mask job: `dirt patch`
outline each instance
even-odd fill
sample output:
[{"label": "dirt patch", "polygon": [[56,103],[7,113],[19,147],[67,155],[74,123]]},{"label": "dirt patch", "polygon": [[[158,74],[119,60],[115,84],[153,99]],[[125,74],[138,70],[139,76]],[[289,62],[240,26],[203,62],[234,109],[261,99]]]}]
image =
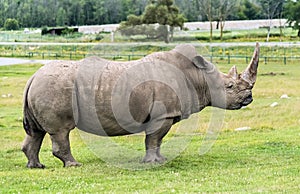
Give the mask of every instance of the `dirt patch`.
[{"label": "dirt patch", "polygon": [[267,73],[263,73],[259,75],[264,76],[276,76],[280,75],[281,76],[286,74],[282,72],[277,73],[273,72],[269,72]]}]

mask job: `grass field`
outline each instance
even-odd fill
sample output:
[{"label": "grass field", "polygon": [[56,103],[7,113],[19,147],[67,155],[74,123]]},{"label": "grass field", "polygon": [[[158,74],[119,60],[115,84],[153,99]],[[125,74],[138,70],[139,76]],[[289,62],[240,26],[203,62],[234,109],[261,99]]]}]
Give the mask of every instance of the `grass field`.
[{"label": "grass field", "polygon": [[[104,43],[111,42],[111,34],[108,32],[102,32],[98,34],[93,34],[85,35],[87,34],[78,33],[60,36],[46,35],[41,36],[41,33],[34,33],[26,34],[21,30],[19,31],[0,31],[0,41],[5,42],[67,42],[72,43],[83,42],[87,43],[94,42],[99,42]],[[242,30],[225,30],[223,36],[223,40],[220,40],[220,30],[213,29],[213,42],[219,42],[226,41],[233,42],[254,41],[258,41],[262,42],[266,41],[267,35],[267,28],[258,28],[260,29]],[[174,36],[174,42],[193,42],[197,41],[206,42],[210,42],[209,34],[209,30],[198,30],[186,31],[176,30]],[[294,30],[290,27],[284,27],[280,33],[280,28],[272,28],[270,32],[270,41],[299,41],[299,37],[297,37],[297,30]],[[146,35],[126,36],[122,36],[120,32],[116,32],[114,38],[114,42],[118,43],[123,42],[162,42],[161,39],[146,38]],[[96,39],[99,35],[102,39]]]},{"label": "grass field", "polygon": [[[134,59],[138,58],[142,55],[148,54],[154,51],[169,50],[172,46],[163,43],[162,40],[154,39],[148,39],[143,35],[129,37],[123,36],[118,32],[115,33],[114,44],[107,45],[111,42],[111,33],[89,34],[84,34],[78,33],[73,35],[57,36],[47,35],[43,37],[40,33],[26,34],[22,31],[0,31],[0,42],[20,42],[29,44],[13,45],[0,44],[0,57],[26,57],[34,59],[81,59],[90,54],[99,55],[103,57],[112,59],[119,58],[123,60]],[[220,42],[253,42],[257,41],[265,43],[267,35],[267,29],[261,27],[260,29],[244,30],[239,30],[225,31],[223,40],[220,40],[219,30],[214,30],[213,35],[213,43]],[[194,31],[176,31],[174,35],[174,39],[173,43],[177,44],[188,43],[198,44],[210,42],[209,31],[205,30],[196,30]],[[292,44],[300,40],[297,36],[297,30],[287,27],[282,29],[282,35],[279,28],[272,28],[269,42],[288,42]],[[238,47],[218,47],[211,48],[207,46],[208,51],[211,55],[218,56],[244,56],[250,52],[247,51],[253,47],[236,48]],[[291,48],[287,50],[283,47],[274,47],[270,48],[266,47],[266,55],[273,57],[299,57],[299,47]],[[35,45],[36,42],[49,43],[71,43],[71,45]],[[104,38],[100,40],[96,40],[97,35]],[[86,43],[86,45],[79,45],[76,43]],[[123,43],[131,43],[137,45],[128,45]],[[88,43],[98,44],[92,45]]]},{"label": "grass field", "polygon": [[[193,130],[189,136],[189,142],[181,146],[187,147],[180,155],[163,165],[152,166],[145,164],[148,169],[136,170],[117,167],[112,163],[108,163],[98,157],[95,151],[78,130],[72,132],[71,141],[74,157],[84,165],[78,168],[63,168],[61,163],[56,157],[52,156],[50,138],[46,136],[40,155],[41,161],[48,167],[42,170],[30,169],[25,168],[27,160],[20,149],[25,133],[22,127],[22,97],[23,89],[28,78],[41,66],[39,65],[0,66],[0,193],[298,193],[300,188],[300,95],[300,70],[298,62],[287,65],[276,63],[269,63],[265,65],[261,62],[257,83],[253,91],[254,97],[254,102],[246,108],[238,111],[226,111],[222,129],[217,140],[211,150],[206,155],[199,155],[199,150],[201,146],[205,131],[210,121],[211,109],[208,108],[194,116],[200,120],[199,128]],[[143,146],[144,138],[140,135],[113,138],[113,141],[140,152],[138,159],[143,157]],[[175,133],[173,128],[171,132],[165,139],[165,145],[170,141],[188,135],[183,133]],[[123,157],[112,153],[113,148],[108,148],[108,160],[125,161]],[[218,64],[219,69],[226,73],[231,67],[221,61]],[[176,148],[168,150],[166,146],[162,146],[162,150],[167,156],[177,152]],[[249,127],[252,129],[245,131],[234,131],[240,127]],[[237,64],[239,71],[244,69],[246,64]],[[280,99],[281,94],[288,94],[289,99]],[[139,165],[137,161],[126,161],[126,162]],[[269,107],[274,102],[279,104],[274,107]],[[127,156],[130,160],[130,154],[122,153]]]}]

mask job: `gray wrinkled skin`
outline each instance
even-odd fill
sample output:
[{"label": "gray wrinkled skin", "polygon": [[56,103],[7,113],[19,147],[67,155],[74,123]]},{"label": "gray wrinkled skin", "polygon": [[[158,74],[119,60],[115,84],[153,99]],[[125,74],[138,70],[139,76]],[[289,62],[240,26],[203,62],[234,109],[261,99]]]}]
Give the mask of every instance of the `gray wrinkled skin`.
[{"label": "gray wrinkled skin", "polygon": [[237,73],[236,67],[232,68],[228,74],[224,74],[218,71],[215,66],[198,55],[194,47],[190,45],[181,45],[170,51],[154,53],[136,61],[128,62],[115,62],[95,57],[90,57],[77,62],[68,61],[54,62],[44,66],[37,71],[27,83],[24,94],[24,128],[27,134],[22,149],[28,159],[28,168],[44,168],[44,165],[40,163],[38,155],[44,137],[47,132],[52,139],[53,154],[61,160],[65,166],[76,166],[81,165],[73,157],[70,150],[69,135],[70,131],[76,127],[87,132],[103,136],[117,136],[137,133],[145,131],[146,137],[145,141],[146,155],[142,162],[162,162],[166,159],[160,154],[160,147],[162,140],[173,124],[187,118],[192,114],[200,111],[207,106],[212,106],[227,109],[238,109],[252,102],[252,89],[256,79],[259,51],[259,45],[257,44],[251,63],[241,75]]}]

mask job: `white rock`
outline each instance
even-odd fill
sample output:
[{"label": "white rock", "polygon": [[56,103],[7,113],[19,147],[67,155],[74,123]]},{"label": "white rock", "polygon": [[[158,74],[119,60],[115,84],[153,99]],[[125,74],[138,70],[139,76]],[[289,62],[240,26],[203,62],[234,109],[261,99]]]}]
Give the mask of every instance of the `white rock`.
[{"label": "white rock", "polygon": [[3,98],[7,98],[7,96],[8,95],[4,94],[0,96]]},{"label": "white rock", "polygon": [[289,99],[290,97],[286,94],[284,94],[279,98],[284,99]]},{"label": "white rock", "polygon": [[13,95],[11,94],[7,94],[8,99],[9,98],[13,97]]},{"label": "white rock", "polygon": [[271,107],[275,107],[279,105],[278,102],[274,102],[269,106]]},{"label": "white rock", "polygon": [[242,131],[251,130],[251,127],[245,126],[247,127],[244,127],[236,128],[235,131]]}]

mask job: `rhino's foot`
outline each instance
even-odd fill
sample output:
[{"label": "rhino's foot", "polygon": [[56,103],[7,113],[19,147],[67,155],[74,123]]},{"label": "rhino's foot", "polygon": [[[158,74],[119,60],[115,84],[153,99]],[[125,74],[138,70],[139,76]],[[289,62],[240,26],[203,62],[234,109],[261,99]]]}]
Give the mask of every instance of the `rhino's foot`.
[{"label": "rhino's foot", "polygon": [[28,162],[27,167],[30,168],[37,168],[44,169],[45,167],[46,166],[42,164],[38,162],[39,163],[36,163]]},{"label": "rhino's foot", "polygon": [[81,163],[74,161],[67,161],[66,163],[65,161],[64,167],[78,167],[82,165]]},{"label": "rhino's foot", "polygon": [[152,150],[147,150],[147,151],[146,155],[142,161],[144,163],[164,163],[166,160],[166,158],[159,153],[156,153],[158,152],[153,150],[151,151]]}]

